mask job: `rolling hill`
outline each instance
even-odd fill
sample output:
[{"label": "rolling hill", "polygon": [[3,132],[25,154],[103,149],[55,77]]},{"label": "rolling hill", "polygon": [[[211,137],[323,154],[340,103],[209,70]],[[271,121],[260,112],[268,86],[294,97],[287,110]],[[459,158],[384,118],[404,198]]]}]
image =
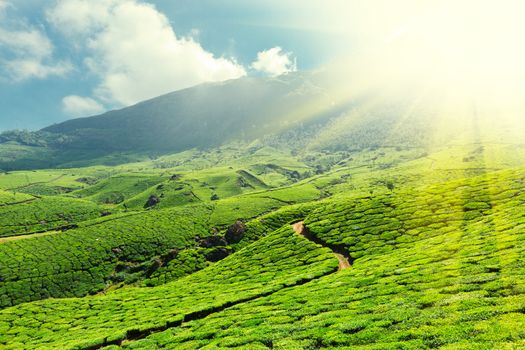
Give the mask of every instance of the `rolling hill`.
[{"label": "rolling hill", "polygon": [[182,90],[103,115],[68,121],[37,132],[3,133],[0,154],[4,170],[0,176],[0,348],[11,349],[385,349],[519,349],[525,347],[524,231],[525,225],[525,132],[519,109],[494,109],[490,101],[445,97],[437,103],[433,92],[420,91],[410,97],[386,91],[343,99],[337,86],[328,86],[321,73],[298,73],[270,79],[250,78]]}]

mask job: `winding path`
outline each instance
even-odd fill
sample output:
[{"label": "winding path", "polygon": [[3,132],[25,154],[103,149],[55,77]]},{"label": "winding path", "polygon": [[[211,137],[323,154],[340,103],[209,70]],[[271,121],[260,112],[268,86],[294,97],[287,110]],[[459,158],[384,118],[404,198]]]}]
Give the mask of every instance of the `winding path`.
[{"label": "winding path", "polygon": [[[324,246],[326,246],[317,240],[313,240],[306,227],[305,226],[303,221],[300,221],[293,224],[292,225],[293,230],[298,234],[301,235],[306,238]],[[328,248],[332,249],[333,253],[338,260],[339,262],[339,266],[338,270],[340,271],[351,267],[351,265],[348,258],[343,255],[343,254],[335,252],[332,248]]]},{"label": "winding path", "polygon": [[[179,318],[173,321],[167,321],[164,325],[148,327],[144,329],[131,329],[125,330],[125,335],[116,339],[111,340],[106,337],[100,342],[96,344],[87,346],[80,346],[79,350],[99,350],[107,347],[111,345],[121,346],[124,344],[128,344],[145,338],[152,334],[156,334],[175,327],[180,327],[188,322],[202,319],[212,314],[223,311],[231,307],[265,297],[268,297],[277,292],[303,285],[312,281],[334,273],[335,271],[331,270],[320,275],[304,278],[278,289],[266,291],[259,294],[249,296],[234,301],[230,301],[218,306],[196,311],[188,314],[184,314]],[[343,254],[337,252],[338,248],[322,242],[317,238],[311,235],[305,226],[303,221],[292,224],[292,226],[295,232],[316,243],[331,249],[339,262],[339,271],[351,267],[349,259]]]}]

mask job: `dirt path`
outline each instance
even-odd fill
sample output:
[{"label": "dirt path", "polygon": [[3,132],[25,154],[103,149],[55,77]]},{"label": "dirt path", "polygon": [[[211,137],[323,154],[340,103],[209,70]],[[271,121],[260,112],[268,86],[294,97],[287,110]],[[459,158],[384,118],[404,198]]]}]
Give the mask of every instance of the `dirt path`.
[{"label": "dirt path", "polygon": [[[124,344],[133,344],[133,342],[143,339],[153,334],[157,334],[164,331],[177,327],[183,327],[184,324],[193,321],[203,319],[213,314],[223,311],[241,304],[262,298],[268,297],[275,293],[288,289],[294,288],[333,274],[333,270],[329,270],[318,276],[314,276],[310,278],[302,279],[291,284],[282,287],[276,290],[272,290],[253,295],[234,301],[226,302],[222,305],[206,308],[208,309],[198,310],[188,314],[183,314],[181,319],[173,321],[169,321],[164,325],[159,327],[153,325],[149,328],[138,330],[129,329],[125,331],[125,336],[112,340],[108,340],[108,337],[104,338],[99,344],[81,348],[83,350],[95,350],[105,348],[111,345],[121,346]],[[299,222],[292,225],[295,232],[303,236],[307,239],[311,240],[309,233],[303,222]],[[339,261],[339,270],[345,269],[351,266],[348,260],[344,255],[334,252],[334,254]]]},{"label": "dirt path", "polygon": [[294,223],[292,226],[293,230],[298,234],[303,235],[305,230],[304,223],[303,221],[299,221],[301,222]]},{"label": "dirt path", "polygon": [[[293,224],[292,223],[292,227],[295,232],[300,235],[310,240],[312,240],[312,236],[308,234],[308,231],[305,226],[303,221],[301,221]],[[343,254],[337,253],[332,249],[333,253],[337,259],[339,263],[339,266],[338,271],[342,270],[347,269],[351,267],[351,265],[347,257],[346,258]],[[324,246],[326,246],[319,242],[314,242],[320,244]]]},{"label": "dirt path", "polygon": [[349,263],[348,259],[341,254],[337,253],[334,252],[334,256],[335,255],[339,262],[339,270],[341,270],[346,269],[351,267],[350,263]]}]

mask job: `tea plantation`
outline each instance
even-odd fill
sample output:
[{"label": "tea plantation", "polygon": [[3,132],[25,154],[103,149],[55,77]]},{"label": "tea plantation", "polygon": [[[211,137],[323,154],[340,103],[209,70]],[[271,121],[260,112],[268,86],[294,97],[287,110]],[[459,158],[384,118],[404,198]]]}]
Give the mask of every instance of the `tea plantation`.
[{"label": "tea plantation", "polygon": [[[236,305],[208,316],[135,340],[124,342],[119,345],[127,349],[212,349],[229,348],[264,349],[268,348],[287,349],[341,348],[354,349],[518,349],[525,346],[524,325],[525,289],[523,256],[525,252],[525,177],[524,168],[424,188],[416,192],[401,193],[379,198],[350,198],[326,203],[307,216],[306,225],[313,234],[328,245],[340,245],[350,252],[353,263],[352,268],[328,275],[303,285],[285,289],[271,295]],[[372,218],[377,212],[389,213],[383,217]],[[116,344],[106,349],[117,349]],[[369,221],[362,217],[371,216]]]},{"label": "tea plantation", "polygon": [[0,205],[3,206],[12,205],[17,204],[21,202],[32,201],[30,200],[36,199],[32,196],[21,193],[15,192],[0,191]]},{"label": "tea plantation", "polygon": [[[244,245],[259,238],[270,230],[258,227],[256,232],[249,222],[246,237],[241,241],[229,242],[208,244],[203,244],[199,240],[225,229],[239,219],[245,221],[289,204],[311,200],[319,197],[319,191],[309,184],[295,186],[296,191],[291,187],[268,192],[248,194],[219,200],[155,210],[109,212],[86,200],[60,197],[50,197],[12,206],[0,207],[0,211],[4,210],[6,223],[19,222],[16,226],[8,224],[4,225],[5,235],[27,235],[29,239],[20,239],[7,241],[0,245],[0,306],[4,307],[30,301],[53,297],[78,297],[99,292],[119,283],[131,284],[147,277],[150,285],[180,277],[207,266],[207,261],[213,261],[229,255],[234,249],[227,244]],[[40,217],[50,221],[27,222],[23,220]],[[278,225],[265,222],[263,226],[275,229],[283,225]],[[51,231],[69,224],[64,232]],[[47,232],[45,235],[30,235],[36,232]],[[101,212],[109,215],[100,217]],[[179,271],[173,271],[175,265]]]},{"label": "tea plantation", "polygon": [[[6,172],[0,176],[0,349],[336,349],[525,349],[525,244],[525,170],[522,158],[514,155],[501,159],[501,146],[452,145],[449,150],[427,154],[421,149],[372,148],[352,153],[309,153],[300,157],[267,148],[243,153],[233,146],[209,152],[195,151],[112,167],[100,166],[73,169]],[[337,269],[340,256],[347,260],[351,268]],[[305,226],[301,234],[293,231],[299,221]]]},{"label": "tea plantation", "polygon": [[34,198],[10,203],[11,205],[0,206],[0,237],[28,234],[47,231],[72,226],[79,222],[99,217],[101,209],[94,203],[87,201],[69,198],[42,197],[44,198]]},{"label": "tea plantation", "polygon": [[[88,348],[122,340],[157,329],[166,328],[192,318],[232,305],[273,293],[279,290],[309,281],[332,272],[337,268],[337,262],[328,248],[317,247],[314,243],[294,234],[290,227],[285,227],[207,269],[203,270],[176,282],[153,288],[128,288],[101,296],[78,299],[53,299],[36,303],[24,304],[0,311],[3,333],[1,343],[8,348],[68,348],[76,346],[80,348]],[[30,324],[20,324],[21,319],[32,320]]]}]

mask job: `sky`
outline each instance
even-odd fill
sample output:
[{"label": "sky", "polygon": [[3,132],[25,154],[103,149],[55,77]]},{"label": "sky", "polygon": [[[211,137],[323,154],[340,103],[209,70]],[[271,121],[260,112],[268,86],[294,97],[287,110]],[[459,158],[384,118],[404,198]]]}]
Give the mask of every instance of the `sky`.
[{"label": "sky", "polygon": [[389,82],[398,90],[402,81],[433,82],[444,88],[466,89],[486,84],[491,92],[517,95],[515,81],[525,82],[525,23],[522,19],[525,3],[521,0],[262,0],[255,1],[237,0],[0,0],[0,131],[16,128],[33,130],[74,118],[94,115],[133,104],[169,92],[208,82],[215,82],[247,76],[276,76],[299,70],[315,70],[328,66],[349,69],[353,85]]},{"label": "sky", "polygon": [[204,82],[225,80],[249,75],[260,76],[273,76],[300,69],[315,69],[335,55],[338,33],[328,32],[293,25],[290,19],[300,6],[300,2],[292,1],[283,6],[277,1],[261,1],[256,3],[239,0],[154,0],[60,0],[0,0],[0,130],[17,128],[33,130],[72,118],[94,115],[108,110],[125,106],[172,91],[192,86]]}]

